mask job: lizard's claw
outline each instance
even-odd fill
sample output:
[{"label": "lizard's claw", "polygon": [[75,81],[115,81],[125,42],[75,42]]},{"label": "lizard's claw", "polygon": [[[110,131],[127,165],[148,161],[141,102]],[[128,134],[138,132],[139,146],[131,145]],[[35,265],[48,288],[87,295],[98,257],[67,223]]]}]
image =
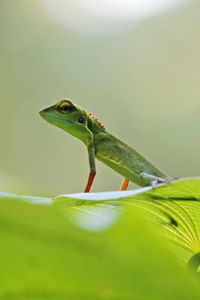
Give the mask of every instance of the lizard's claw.
[{"label": "lizard's claw", "polygon": [[157,184],[164,183],[168,184],[176,180],[178,180],[177,176],[176,178],[168,179],[166,179],[158,177],[157,178],[151,181],[151,186],[154,188]]}]

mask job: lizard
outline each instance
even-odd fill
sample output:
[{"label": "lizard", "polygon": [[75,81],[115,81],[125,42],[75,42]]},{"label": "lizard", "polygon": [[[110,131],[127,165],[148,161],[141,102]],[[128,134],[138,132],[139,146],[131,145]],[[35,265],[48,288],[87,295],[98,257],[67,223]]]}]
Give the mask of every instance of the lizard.
[{"label": "lizard", "polygon": [[126,190],[130,181],[140,186],[146,186],[155,185],[159,183],[165,183],[173,180],[174,179],[162,172],[147,160],[137,151],[107,131],[101,122],[97,118],[68,99],[64,99],[46,108],[39,111],[42,118],[51,124],[62,129],[73,136],[81,140],[87,148],[88,153],[90,170],[86,187],[84,192],[90,192],[96,173],[95,159],[97,159],[113,169],[124,177],[120,190]]}]

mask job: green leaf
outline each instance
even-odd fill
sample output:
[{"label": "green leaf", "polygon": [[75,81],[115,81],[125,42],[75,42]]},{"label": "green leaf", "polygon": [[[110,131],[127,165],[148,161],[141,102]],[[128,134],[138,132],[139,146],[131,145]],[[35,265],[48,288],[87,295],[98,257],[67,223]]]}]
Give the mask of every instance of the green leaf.
[{"label": "green leaf", "polygon": [[[105,215],[105,208],[109,211],[115,213],[115,217],[110,217],[110,224],[116,220],[116,210],[118,209],[134,207],[142,210],[141,214],[145,214],[148,219],[155,224],[157,228],[163,235],[167,239],[172,242],[176,254],[182,263],[188,263],[197,269],[200,264],[199,254],[200,250],[200,178],[192,178],[179,180],[172,183],[158,186],[155,188],[148,187],[133,191],[86,194],[62,195],[56,197],[54,204],[61,209],[64,214],[68,205],[71,207],[71,212],[76,211],[75,222],[85,228],[94,228],[86,221],[91,219],[92,214],[95,220],[93,226],[97,223],[97,216],[99,216],[99,228],[101,228],[101,220]],[[103,212],[100,211],[103,207]],[[107,219],[107,224],[109,223]]]},{"label": "green leaf", "polygon": [[1,194],[0,209],[0,264],[1,268],[0,277],[0,299],[38,299],[70,299],[140,299],[144,300],[155,299],[169,300],[199,299],[200,288],[196,276],[178,263],[168,247],[167,243],[156,233],[153,226],[141,216],[141,211],[128,204],[135,201],[130,198],[125,201],[129,209],[124,209],[120,218],[110,227],[100,232],[93,232],[84,230],[76,226],[70,221],[71,209],[68,205],[63,216],[59,206],[37,205],[23,202],[30,200],[28,197],[11,199]]}]

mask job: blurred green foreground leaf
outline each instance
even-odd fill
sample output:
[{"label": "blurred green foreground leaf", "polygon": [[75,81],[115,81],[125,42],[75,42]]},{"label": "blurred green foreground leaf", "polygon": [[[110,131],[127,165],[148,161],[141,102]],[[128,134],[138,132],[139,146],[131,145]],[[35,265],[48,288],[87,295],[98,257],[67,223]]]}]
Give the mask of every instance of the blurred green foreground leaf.
[{"label": "blurred green foreground leaf", "polygon": [[[200,179],[189,179],[175,182],[171,184],[158,187],[156,189],[146,188],[137,191],[86,194],[64,195],[58,196],[51,205],[51,199],[19,196],[0,193],[0,264],[1,268],[0,277],[0,299],[145,299],[199,299],[200,289],[197,275],[181,265],[176,257],[176,251],[186,261],[190,260],[199,250],[199,215]],[[172,241],[174,247],[173,252],[168,240]],[[163,235],[156,233],[161,230]]]},{"label": "blurred green foreground leaf", "polygon": [[[131,207],[140,210],[139,214],[144,216],[149,220],[156,225],[156,230],[162,233],[164,238],[172,242],[171,245],[175,248],[174,251],[176,255],[182,263],[188,263],[188,265],[194,269],[197,269],[200,264],[200,178],[194,178],[192,179],[183,179],[169,184],[161,185],[155,188],[149,187],[143,188],[135,191],[88,194],[75,194],[69,196],[61,195],[55,198],[54,205],[59,206],[63,214],[66,210],[69,211],[69,206],[76,211],[76,223],[81,223],[83,218],[85,223],[86,223],[90,215],[95,215],[95,221],[98,215],[100,220],[103,216],[105,219],[105,207],[116,214],[116,209],[130,209]],[[101,212],[100,208],[104,207],[104,210]],[[87,224],[81,224],[86,228]],[[87,219],[85,214],[88,214]]]}]

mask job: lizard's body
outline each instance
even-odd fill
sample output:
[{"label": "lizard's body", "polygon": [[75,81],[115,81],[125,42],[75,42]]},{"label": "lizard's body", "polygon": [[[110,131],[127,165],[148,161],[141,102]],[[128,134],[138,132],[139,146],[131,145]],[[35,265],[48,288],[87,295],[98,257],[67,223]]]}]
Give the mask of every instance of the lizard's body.
[{"label": "lizard's body", "polygon": [[169,177],[160,171],[156,168],[149,162],[139,153],[135,150],[114,136],[107,132],[105,133],[101,133],[95,136],[94,141],[96,152],[96,158],[116,171],[129,180],[141,186],[149,185],[149,182],[146,182],[141,176],[142,173],[150,174],[154,176],[169,179]]},{"label": "lizard's body", "polygon": [[90,173],[87,185],[85,191],[89,192],[93,182],[96,173],[95,162],[95,157],[111,168],[125,177],[124,186],[123,184],[122,189],[126,189],[128,185],[129,180],[141,186],[145,186],[150,185],[154,182],[165,182],[173,179],[160,171],[149,162],[138,152],[108,132],[96,118],[84,110],[80,108],[68,100],[62,100],[56,104],[39,112],[41,116],[50,123],[64,130],[83,141],[88,149],[90,168]]}]

